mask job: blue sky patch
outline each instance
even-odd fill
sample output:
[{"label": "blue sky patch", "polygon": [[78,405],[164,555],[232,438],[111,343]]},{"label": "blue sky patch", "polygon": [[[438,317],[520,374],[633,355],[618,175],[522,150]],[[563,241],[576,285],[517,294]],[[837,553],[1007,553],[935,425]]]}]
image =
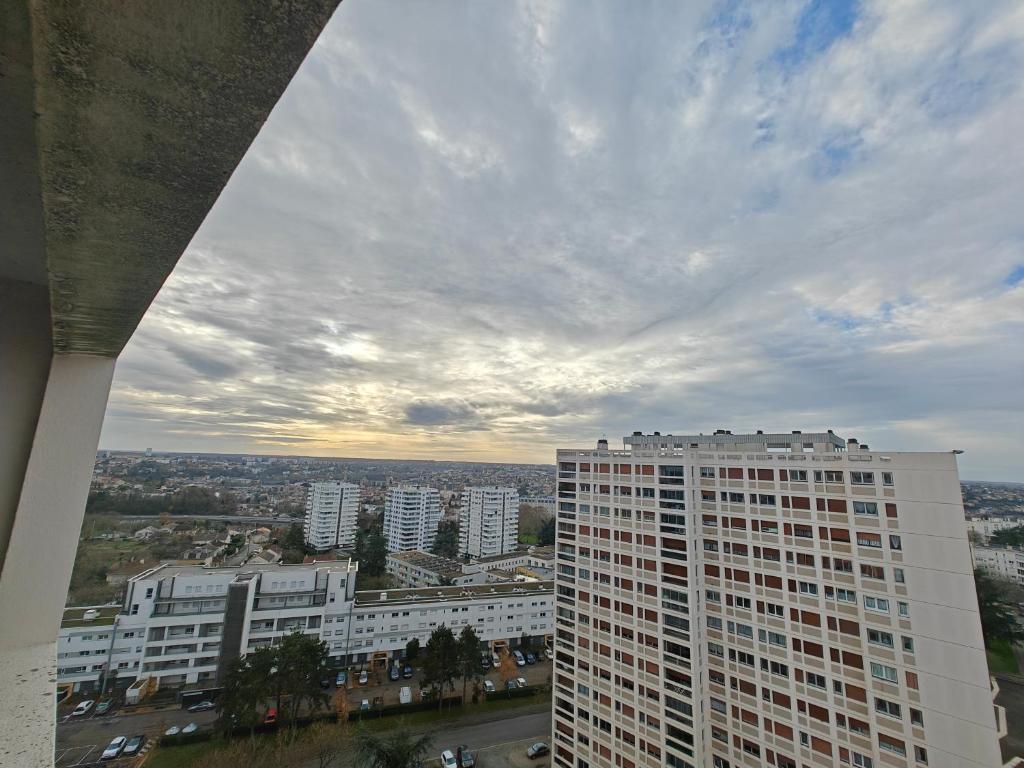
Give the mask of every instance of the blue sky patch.
[{"label": "blue sky patch", "polygon": [[1024,263],[1015,267],[1004,279],[1004,284],[1009,287],[1014,287],[1024,281]]},{"label": "blue sky patch", "polygon": [[779,50],[772,59],[786,70],[798,68],[802,63],[827,50],[835,41],[848,35],[853,27],[858,15],[860,3],[844,0],[811,0],[805,7],[798,20],[795,39],[789,47]]}]

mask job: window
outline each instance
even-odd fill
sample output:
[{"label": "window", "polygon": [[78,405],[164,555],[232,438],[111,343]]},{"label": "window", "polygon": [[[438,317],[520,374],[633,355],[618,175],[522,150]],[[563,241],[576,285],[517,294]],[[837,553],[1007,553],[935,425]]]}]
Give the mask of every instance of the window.
[{"label": "window", "polygon": [[871,472],[855,472],[851,471],[851,483],[855,485],[874,485],[874,474]]},{"label": "window", "polygon": [[816,584],[802,581],[797,583],[800,594],[814,595],[814,596],[818,595],[818,588]]},{"label": "window", "polygon": [[708,627],[717,630],[721,630],[723,623],[721,618],[714,616],[708,616],[706,622]]},{"label": "window", "polygon": [[807,470],[789,470],[789,482],[807,482]]},{"label": "window", "polygon": [[826,689],[826,678],[820,674],[809,672],[805,672],[805,676],[806,684],[817,688]]},{"label": "window", "polygon": [[901,636],[902,647],[904,652],[913,653],[914,651],[914,642],[912,638],[905,636]]},{"label": "window", "polygon": [[914,747],[915,759],[918,763],[926,765],[928,764],[928,761],[926,748],[919,746],[915,745]]},{"label": "window", "polygon": [[882,482],[884,486],[893,486],[894,482],[893,473],[891,472],[882,472]]},{"label": "window", "polygon": [[859,515],[878,516],[878,512],[877,503],[873,502],[857,501],[853,502],[854,513]]},{"label": "window", "polygon": [[888,599],[865,595],[864,598],[864,605],[866,609],[884,613],[889,613],[889,603]]},{"label": "window", "polygon": [[719,592],[715,590],[706,590],[706,598],[707,602],[716,604],[721,602],[721,596]]},{"label": "window", "polygon": [[901,718],[901,707],[898,703],[875,697],[875,711],[896,718]]},{"label": "window", "polygon": [[715,469],[712,467],[706,467],[702,466],[700,469],[700,478],[709,478],[713,479],[715,476]]},{"label": "window", "polygon": [[893,636],[891,633],[873,629],[868,629],[868,639],[869,643],[883,646],[889,648],[894,648],[894,641]]},{"label": "window", "polygon": [[145,595],[145,599],[149,599],[153,597],[154,588],[149,586],[146,590]]},{"label": "window", "polygon": [[897,602],[898,610],[898,615],[902,618],[909,618],[909,604],[905,602]]},{"label": "window", "polygon": [[897,535],[889,535],[890,549],[897,551],[902,551],[901,537]]},{"label": "window", "polygon": [[884,568],[880,566],[877,566],[861,563],[860,570],[862,577],[880,580],[884,580]]},{"label": "window", "polygon": [[751,608],[751,602],[750,598],[738,596],[735,599],[735,607],[743,609],[750,610]]},{"label": "window", "polygon": [[893,576],[895,583],[901,584],[905,583],[905,579],[904,570],[901,568],[893,568]]},{"label": "window", "polygon": [[824,471],[824,479],[826,483],[844,483],[843,473],[842,471]]},{"label": "window", "polygon": [[870,662],[870,668],[872,676],[878,679],[893,683],[897,683],[898,679],[896,668],[875,662]]},{"label": "window", "polygon": [[880,535],[871,533],[859,532],[857,534],[857,545],[874,548],[881,548],[882,544]]},{"label": "window", "polygon": [[910,718],[912,725],[916,726],[923,727],[923,715],[922,711],[914,708],[910,708]]},{"label": "window", "polygon": [[765,607],[766,609],[766,614],[779,617],[784,617],[784,607],[781,605],[770,603],[766,603]]},{"label": "window", "polygon": [[718,657],[724,657],[724,649],[722,645],[717,643],[709,642],[708,645],[708,651],[710,655]]},{"label": "window", "polygon": [[873,760],[869,757],[857,752],[851,752],[851,763],[857,768],[873,768]]},{"label": "window", "polygon": [[787,645],[785,635],[772,631],[760,629],[758,631],[760,641],[783,647]]},{"label": "window", "polygon": [[849,603],[856,603],[856,592],[852,590],[841,588],[836,588],[835,593],[836,600]]}]

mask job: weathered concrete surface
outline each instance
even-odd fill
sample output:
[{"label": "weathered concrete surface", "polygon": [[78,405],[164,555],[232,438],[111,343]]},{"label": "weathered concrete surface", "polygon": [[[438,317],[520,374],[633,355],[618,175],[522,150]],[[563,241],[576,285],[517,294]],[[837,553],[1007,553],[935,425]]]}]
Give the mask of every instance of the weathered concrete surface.
[{"label": "weathered concrete surface", "polygon": [[47,268],[49,274],[55,352],[114,356],[120,352],[340,0],[132,0],[38,0],[30,3],[37,143]]}]

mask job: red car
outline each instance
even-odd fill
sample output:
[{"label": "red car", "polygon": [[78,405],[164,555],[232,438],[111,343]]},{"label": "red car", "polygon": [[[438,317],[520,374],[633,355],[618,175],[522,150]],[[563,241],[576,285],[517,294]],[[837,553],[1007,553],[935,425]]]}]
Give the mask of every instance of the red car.
[{"label": "red car", "polygon": [[270,708],[267,712],[264,719],[264,724],[272,724],[276,723],[277,716],[277,712],[276,708]]}]

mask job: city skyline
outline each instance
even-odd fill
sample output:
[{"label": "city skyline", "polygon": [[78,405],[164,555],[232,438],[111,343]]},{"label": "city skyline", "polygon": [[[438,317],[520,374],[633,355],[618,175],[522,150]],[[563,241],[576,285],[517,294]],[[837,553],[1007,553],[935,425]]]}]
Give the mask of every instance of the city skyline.
[{"label": "city skyline", "polygon": [[219,199],[119,361],[100,446],[110,448],[552,463],[555,448],[646,431],[824,429],[896,450],[965,450],[959,469],[967,479],[1021,481],[1022,422],[1012,383],[1024,381],[1018,338],[1024,319],[1024,262],[1014,201],[1024,197],[1024,151],[1015,139],[1024,120],[1022,20],[1012,4],[777,4],[758,8],[691,4],[650,14],[579,6],[342,4]]}]

